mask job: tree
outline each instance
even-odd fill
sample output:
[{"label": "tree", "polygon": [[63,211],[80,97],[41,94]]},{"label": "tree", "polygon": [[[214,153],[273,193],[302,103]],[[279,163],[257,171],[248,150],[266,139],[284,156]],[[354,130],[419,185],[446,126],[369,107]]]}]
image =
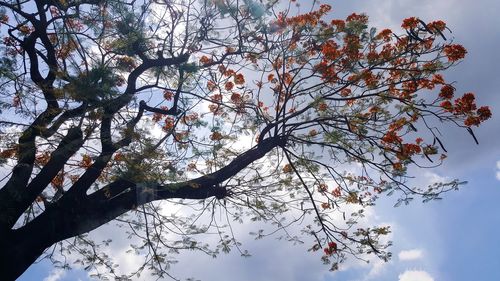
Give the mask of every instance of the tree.
[{"label": "tree", "polygon": [[[165,0],[161,1],[40,0],[34,1],[0,1],[0,14],[3,58],[0,67],[2,116],[1,159],[5,174],[0,191],[0,270],[6,280],[16,279],[40,256],[58,260],[54,250],[79,252],[82,258],[77,260],[89,270],[102,265],[113,275],[117,274],[111,259],[98,250],[103,244],[91,240],[84,234],[114,220],[131,227],[131,233],[144,241],[133,249],[144,256],[144,264],[139,266],[138,273],[147,268],[157,275],[166,275],[171,255],[182,249],[197,249],[211,255],[240,246],[228,228],[215,223],[215,210],[224,211],[228,221],[259,220],[273,223],[279,230],[305,218],[304,236],[310,235],[311,250],[322,250],[321,259],[335,270],[348,255],[374,254],[385,260],[391,258],[380,238],[391,230],[383,226],[356,228],[357,217],[381,195],[399,193],[398,205],[419,197],[426,201],[440,198],[440,194],[458,188],[459,180],[416,189],[408,183],[407,167],[436,166],[447,157],[435,121],[452,123],[467,130],[476,139],[471,128],[491,117],[489,108],[476,106],[474,93],[456,97],[453,83],[446,82],[441,73],[465,57],[466,49],[446,39],[448,29],[443,21],[424,22],[417,18],[404,19],[401,32],[369,29],[367,15],[352,14],[344,20],[330,18],[330,5],[313,5],[310,12],[298,14],[292,1],[280,4],[273,0]],[[169,217],[161,210],[175,205],[196,206],[191,217]],[[195,239],[196,235],[212,229],[221,237],[215,249]],[[196,226],[195,222],[206,213],[209,222]],[[359,211],[346,215],[349,206],[357,206]],[[297,241],[305,238],[290,234],[287,239]],[[171,239],[171,233],[181,233],[176,241]],[[343,224],[333,220],[341,214]],[[267,235],[259,230],[258,237]]]}]

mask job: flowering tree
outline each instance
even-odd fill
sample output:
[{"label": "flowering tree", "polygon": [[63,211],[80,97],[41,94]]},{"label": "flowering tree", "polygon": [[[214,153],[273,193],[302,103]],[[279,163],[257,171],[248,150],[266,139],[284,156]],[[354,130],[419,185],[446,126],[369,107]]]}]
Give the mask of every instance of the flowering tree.
[{"label": "flowering tree", "polygon": [[[446,40],[448,29],[443,21],[424,22],[417,18],[405,18],[400,31],[368,29],[368,16],[352,14],[344,20],[331,18],[329,5],[314,6],[309,13],[297,13],[292,2],[280,4],[273,0],[165,0],[161,1],[40,0],[34,1],[0,1],[1,51],[4,55],[0,66],[2,121],[0,156],[4,175],[0,192],[0,270],[6,280],[17,278],[40,256],[59,262],[63,254],[76,251],[80,256],[76,261],[89,270],[103,266],[116,276],[113,261],[101,249],[111,241],[95,242],[86,233],[113,220],[131,228],[131,235],[139,237],[142,244],[130,247],[145,258],[136,273],[146,269],[161,276],[166,274],[173,255],[182,249],[196,249],[212,255],[240,247],[229,226],[218,224],[214,211],[223,211],[229,221],[256,220],[271,222],[279,231],[298,221],[306,221],[302,236],[286,234],[289,240],[305,240],[334,271],[349,254],[360,257],[371,253],[385,260],[391,257],[382,238],[391,230],[384,226],[360,227],[355,224],[367,206],[373,205],[380,195],[398,193],[397,204],[410,202],[416,196],[429,201],[460,185],[457,180],[414,189],[407,181],[407,168],[439,165],[446,157],[446,150],[434,125],[435,121],[452,123],[469,131],[492,116],[488,107],[476,107],[474,94],[456,95],[453,84],[446,81],[440,73],[460,61],[467,53],[463,47]],[[217,245],[208,245],[195,239],[211,229],[219,237]],[[181,206],[194,206],[185,216],[167,216],[168,210]],[[259,238],[268,234],[261,230],[254,234]]]}]

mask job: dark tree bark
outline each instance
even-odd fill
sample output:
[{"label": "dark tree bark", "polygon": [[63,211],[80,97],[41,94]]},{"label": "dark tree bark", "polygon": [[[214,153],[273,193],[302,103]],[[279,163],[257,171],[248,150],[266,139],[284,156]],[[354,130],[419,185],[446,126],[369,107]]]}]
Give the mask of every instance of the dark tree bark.
[{"label": "dark tree bark", "polygon": [[[60,200],[48,206],[46,210],[32,221],[18,229],[8,229],[4,227],[1,231],[0,272],[2,272],[2,280],[14,280],[18,277],[50,246],[65,239],[89,232],[127,212],[136,208],[141,205],[157,200],[178,198],[183,199],[203,199],[214,197],[221,199],[228,195],[226,189],[218,185],[235,175],[253,162],[261,158],[272,149],[284,144],[285,140],[280,138],[267,138],[255,147],[240,155],[225,167],[213,173],[189,181],[164,185],[143,185],[125,180],[118,180],[89,195],[78,193],[67,194]],[[89,186],[94,182],[88,182]]]}]

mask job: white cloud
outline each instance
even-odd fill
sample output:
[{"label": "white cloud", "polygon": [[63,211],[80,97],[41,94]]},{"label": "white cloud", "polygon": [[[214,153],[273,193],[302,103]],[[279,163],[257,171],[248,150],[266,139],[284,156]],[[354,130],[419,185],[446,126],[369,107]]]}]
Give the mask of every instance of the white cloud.
[{"label": "white cloud", "polygon": [[413,249],[409,250],[404,250],[398,253],[399,260],[406,261],[421,259],[423,256],[423,251],[420,249]]},{"label": "white cloud", "polygon": [[417,270],[407,270],[398,276],[399,280],[400,281],[434,281],[434,278],[429,275],[430,274],[425,271]]},{"label": "white cloud", "polygon": [[[389,28],[398,33],[402,32],[400,26],[403,19],[412,16],[416,16],[421,18],[426,21],[441,19],[448,23],[457,21],[457,20],[462,14],[466,13],[465,5],[458,5],[459,0],[445,0],[441,1],[425,0],[419,1],[418,5],[415,5],[415,1],[409,0],[383,0],[379,1],[367,1],[360,10],[367,12],[370,17],[370,23],[380,28]],[[447,11],[447,13],[442,13],[443,9]]]},{"label": "white cloud", "polygon": [[376,258],[378,259],[370,259],[372,260],[371,265],[372,266],[370,270],[364,278],[363,281],[371,280],[383,273],[386,269],[388,265],[388,263],[383,261],[383,260]]},{"label": "white cloud", "polygon": [[496,171],[496,176],[497,180],[499,180],[500,182],[500,161],[497,161],[496,163],[497,173]]},{"label": "white cloud", "polygon": [[449,177],[444,177],[437,174],[433,172],[427,171],[426,171],[423,176],[424,178],[427,182],[427,184],[441,183],[448,182],[451,180]]},{"label": "white cloud", "polygon": [[52,270],[48,276],[43,279],[43,281],[57,281],[61,279],[66,273],[66,271],[62,269],[58,268],[56,268]]}]

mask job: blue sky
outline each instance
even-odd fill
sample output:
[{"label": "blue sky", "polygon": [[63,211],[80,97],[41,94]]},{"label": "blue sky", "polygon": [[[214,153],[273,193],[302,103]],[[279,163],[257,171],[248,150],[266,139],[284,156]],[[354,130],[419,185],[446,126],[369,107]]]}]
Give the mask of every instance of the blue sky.
[{"label": "blue sky", "polygon": [[[181,254],[180,263],[172,268],[172,274],[184,278],[192,276],[205,280],[275,280],[280,279],[292,281],[355,280],[443,281],[500,280],[500,203],[500,173],[500,147],[498,139],[500,135],[500,66],[500,19],[498,15],[500,4],[499,0],[478,0],[474,1],[458,0],[339,0],[322,2],[332,4],[335,17],[341,18],[352,12],[364,12],[368,14],[372,25],[397,29],[403,19],[410,16],[416,16],[426,20],[443,19],[452,30],[455,42],[462,44],[470,51],[465,61],[446,73],[447,80],[456,80],[458,92],[476,92],[478,104],[491,105],[494,117],[475,131],[480,143],[476,146],[467,131],[442,127],[443,139],[449,151],[448,158],[444,165],[432,170],[418,171],[416,181],[424,182],[435,177],[457,178],[470,182],[457,192],[449,193],[443,201],[424,204],[415,202],[408,206],[393,208],[393,198],[382,199],[368,216],[372,221],[389,223],[392,227],[393,258],[388,264],[374,260],[370,265],[351,259],[340,272],[331,273],[321,263],[319,256],[306,251],[307,246],[293,246],[289,243],[271,238],[255,241],[250,237],[240,237],[253,256],[249,258],[240,258],[238,254],[234,253],[214,259],[194,253]],[[86,273],[78,269],[67,272],[56,270],[48,262],[42,262],[31,267],[19,280],[88,280]]]}]

